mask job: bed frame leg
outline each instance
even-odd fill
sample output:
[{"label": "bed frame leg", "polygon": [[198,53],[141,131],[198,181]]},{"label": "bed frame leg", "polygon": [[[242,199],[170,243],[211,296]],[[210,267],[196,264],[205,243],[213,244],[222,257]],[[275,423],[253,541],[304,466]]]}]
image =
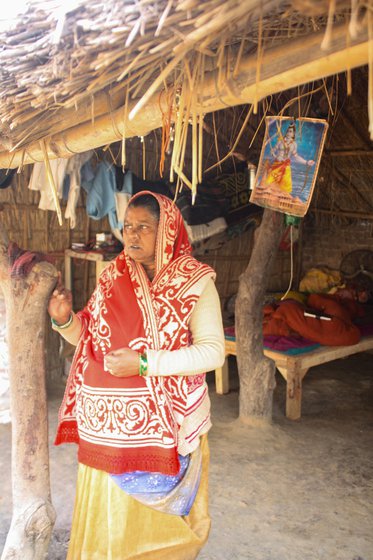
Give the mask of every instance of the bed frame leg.
[{"label": "bed frame leg", "polygon": [[286,372],[287,389],[286,392],[286,417],[292,420],[296,420],[300,419],[301,415],[302,386],[302,380],[309,368],[302,370],[298,367],[293,368],[288,368]]},{"label": "bed frame leg", "polygon": [[225,394],[229,392],[229,373],[228,360],[228,356],[226,356],[225,361],[222,367],[215,370],[215,378],[216,392],[219,394]]}]

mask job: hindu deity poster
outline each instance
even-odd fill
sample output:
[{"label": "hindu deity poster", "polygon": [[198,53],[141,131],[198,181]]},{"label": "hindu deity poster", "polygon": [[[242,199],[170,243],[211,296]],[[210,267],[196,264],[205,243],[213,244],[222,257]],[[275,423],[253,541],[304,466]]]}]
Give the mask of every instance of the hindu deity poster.
[{"label": "hindu deity poster", "polygon": [[306,213],[310,203],[316,179],[328,125],[326,120],[302,118],[294,119],[290,117],[266,117],[266,130],[255,180],[255,184],[250,197],[250,202],[260,206],[266,207],[295,216],[303,217]]}]

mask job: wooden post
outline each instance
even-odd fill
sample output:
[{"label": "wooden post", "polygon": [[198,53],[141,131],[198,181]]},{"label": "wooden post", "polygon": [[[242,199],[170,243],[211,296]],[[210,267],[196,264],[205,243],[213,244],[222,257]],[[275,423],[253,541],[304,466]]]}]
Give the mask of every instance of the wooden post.
[{"label": "wooden post", "polygon": [[0,560],[39,560],[46,557],[56,514],[51,502],[49,472],[47,407],[45,383],[44,342],[47,303],[57,278],[57,271],[52,264],[45,262],[36,264],[25,278],[11,279],[7,254],[7,237],[0,223],[0,288],[4,293],[5,298],[9,355],[10,397],[12,424],[12,473],[13,515],[11,525],[2,555]]},{"label": "wooden post", "polygon": [[255,425],[270,423],[272,418],[272,401],[275,384],[275,366],[273,361],[265,357],[263,353],[262,320],[262,305],[270,272],[284,228],[284,219],[282,214],[266,209],[263,215],[262,222],[258,230],[249,264],[246,270],[240,277],[238,293],[235,308],[235,323],[238,371],[240,382],[239,409],[240,419],[247,423]]}]

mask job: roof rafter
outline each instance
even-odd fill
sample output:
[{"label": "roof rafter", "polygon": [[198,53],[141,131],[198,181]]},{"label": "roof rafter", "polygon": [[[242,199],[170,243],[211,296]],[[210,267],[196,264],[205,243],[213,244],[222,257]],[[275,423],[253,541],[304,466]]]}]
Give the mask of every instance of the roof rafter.
[{"label": "roof rafter", "polygon": [[[257,84],[257,56],[250,56],[242,59],[235,79],[231,77],[218,85],[218,72],[206,72],[202,99],[203,111],[207,113],[233,106],[247,103],[251,104],[272,94],[306,83],[312,82],[368,63],[368,41],[366,29],[362,30],[358,38],[353,41],[348,35],[347,26],[333,28],[333,35],[328,51],[322,51],[321,44],[325,33],[318,33],[269,50],[263,54],[261,63],[260,80]],[[50,159],[58,157],[66,157],[115,142],[121,139],[123,132],[123,106],[114,111],[103,115],[97,118],[82,122],[77,110],[74,122],[78,124],[46,139]],[[162,115],[159,105],[159,91],[153,95],[140,112],[136,114],[132,121],[127,120],[124,133],[126,137],[144,136],[153,130],[162,126]],[[0,153],[0,168],[13,168],[25,164],[44,160],[40,142],[35,142],[17,151]],[[133,108],[139,100],[135,99],[129,105],[129,109]]]}]

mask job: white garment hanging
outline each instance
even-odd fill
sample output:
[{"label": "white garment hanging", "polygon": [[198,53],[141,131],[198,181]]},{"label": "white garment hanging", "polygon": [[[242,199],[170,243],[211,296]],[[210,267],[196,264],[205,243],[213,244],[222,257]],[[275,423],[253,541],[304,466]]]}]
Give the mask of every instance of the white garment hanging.
[{"label": "white garment hanging", "polygon": [[[56,211],[56,209],[52,193],[51,187],[48,180],[46,169],[44,162],[39,162],[34,164],[28,187],[31,190],[40,191],[40,199],[38,208],[44,210],[49,210]],[[50,165],[57,191],[58,197],[62,199],[63,185],[65,175],[65,171],[69,160],[64,158],[50,160]]]},{"label": "white garment hanging", "polygon": [[81,185],[80,184],[80,169],[86,162],[90,160],[93,155],[94,151],[90,151],[75,155],[70,158],[66,169],[66,173],[70,178],[70,183],[67,204],[65,212],[65,218],[70,220],[70,228],[74,229],[76,225],[76,209],[80,194]]}]

